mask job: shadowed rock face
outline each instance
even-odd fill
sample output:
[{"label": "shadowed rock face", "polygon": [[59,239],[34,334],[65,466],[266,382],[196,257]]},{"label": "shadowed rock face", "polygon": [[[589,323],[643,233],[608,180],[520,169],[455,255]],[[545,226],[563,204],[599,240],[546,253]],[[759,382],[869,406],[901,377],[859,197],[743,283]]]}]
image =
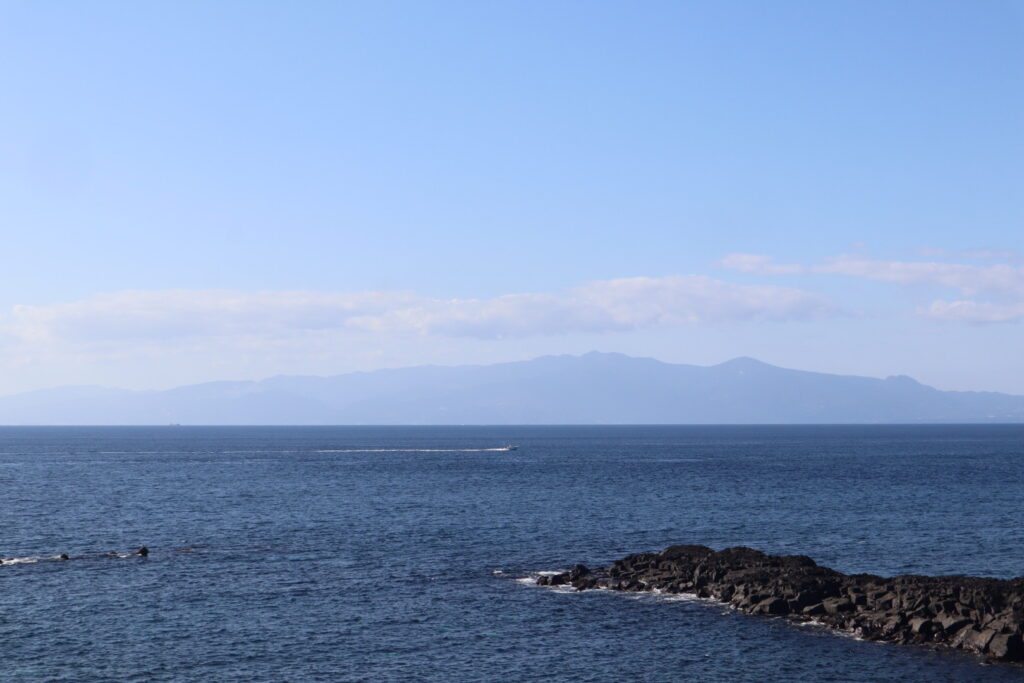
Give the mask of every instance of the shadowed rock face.
[{"label": "shadowed rock face", "polygon": [[781,616],[800,621],[816,620],[832,628],[853,632],[867,640],[924,644],[967,650],[1001,661],[1024,661],[1024,578],[1005,580],[958,576],[935,577],[908,575],[886,578],[867,574],[849,575],[818,565],[807,556],[772,556],[750,548],[736,547],[716,552],[704,546],[676,545],[657,553],[640,553],[620,559],[606,569],[593,571],[579,564],[569,572],[538,578],[538,585],[570,585],[580,590],[599,588],[623,591],[652,591],[693,594],[726,602],[746,613]]}]

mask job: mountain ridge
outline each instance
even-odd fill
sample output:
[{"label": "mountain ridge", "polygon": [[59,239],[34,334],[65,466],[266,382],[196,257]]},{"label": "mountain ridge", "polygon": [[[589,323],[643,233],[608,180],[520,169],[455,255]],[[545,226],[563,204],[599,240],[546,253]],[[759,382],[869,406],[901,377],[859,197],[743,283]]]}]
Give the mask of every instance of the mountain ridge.
[{"label": "mountain ridge", "polygon": [[591,352],[583,355],[554,355],[490,365],[437,366],[429,365],[327,376],[279,375],[259,380],[205,382],[158,391],[137,391],[90,386],[54,388],[0,397],[0,425],[106,425],[181,424],[205,425],[428,424],[784,424],[966,422],[1024,422],[1024,396],[987,392],[940,391],[903,374],[877,378],[780,368],[750,357],[738,357],[713,366],[677,364],[616,353]]}]

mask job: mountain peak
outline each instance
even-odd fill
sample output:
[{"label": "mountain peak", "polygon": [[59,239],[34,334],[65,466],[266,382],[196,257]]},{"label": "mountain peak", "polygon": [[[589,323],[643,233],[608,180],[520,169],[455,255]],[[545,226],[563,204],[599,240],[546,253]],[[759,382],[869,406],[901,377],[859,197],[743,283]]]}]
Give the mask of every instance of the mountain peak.
[{"label": "mountain peak", "polygon": [[741,356],[721,363],[713,367],[741,370],[771,368],[776,367],[751,357]]},{"label": "mountain peak", "polygon": [[886,377],[886,381],[891,383],[904,385],[907,386],[925,386],[913,378],[906,375],[894,375]]},{"label": "mountain peak", "polygon": [[629,360],[633,358],[624,354],[616,352],[603,352],[594,350],[584,354],[579,358],[593,360]]}]

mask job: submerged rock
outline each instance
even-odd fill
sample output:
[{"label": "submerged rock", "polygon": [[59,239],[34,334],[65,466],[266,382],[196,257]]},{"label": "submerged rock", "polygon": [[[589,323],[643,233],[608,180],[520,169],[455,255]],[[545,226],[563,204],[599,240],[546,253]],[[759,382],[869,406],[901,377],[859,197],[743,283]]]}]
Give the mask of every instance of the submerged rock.
[{"label": "submerged rock", "polygon": [[577,564],[568,572],[538,578],[538,584],[553,586],[570,585],[579,590],[598,588],[631,592],[650,591],[693,594],[722,601],[750,614],[781,616],[796,621],[814,620],[832,628],[853,632],[868,640],[898,643],[912,643],[966,650],[1000,661],[1024,661],[1024,577],[1010,580],[959,576],[934,577],[909,575],[888,578],[865,574],[849,575],[818,565],[807,556],[772,556],[751,548],[737,547],[716,551],[700,545],[676,545],[657,553],[639,553],[620,559],[607,568],[592,570]]}]

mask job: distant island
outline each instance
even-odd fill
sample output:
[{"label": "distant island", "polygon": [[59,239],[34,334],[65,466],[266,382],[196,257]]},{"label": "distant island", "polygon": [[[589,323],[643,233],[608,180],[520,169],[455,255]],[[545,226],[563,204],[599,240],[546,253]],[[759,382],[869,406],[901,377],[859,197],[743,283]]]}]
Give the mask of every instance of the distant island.
[{"label": "distant island", "polygon": [[348,425],[573,424],[794,424],[1024,422],[1024,396],[987,392],[939,391],[903,375],[883,379],[783,369],[746,357],[711,366],[675,364],[612,353],[593,352],[580,356],[546,356],[527,361],[480,366],[425,366],[330,376],[280,376],[258,381],[202,383],[161,391],[134,391],[93,387],[68,387],[29,392],[0,398],[0,425]]}]

